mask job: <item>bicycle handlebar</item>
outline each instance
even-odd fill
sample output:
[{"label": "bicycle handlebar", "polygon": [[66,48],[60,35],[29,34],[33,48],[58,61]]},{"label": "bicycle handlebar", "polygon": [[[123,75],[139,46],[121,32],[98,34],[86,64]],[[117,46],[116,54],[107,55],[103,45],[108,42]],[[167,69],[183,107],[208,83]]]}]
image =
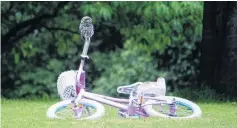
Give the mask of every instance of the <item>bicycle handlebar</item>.
[{"label": "bicycle handlebar", "polygon": [[85,62],[85,57],[88,57],[87,54],[90,42],[90,38],[93,36],[94,32],[94,28],[92,23],[92,19],[90,17],[86,16],[82,18],[81,21],[80,26],[79,24],[79,29],[82,39],[85,39],[85,42],[81,56],[82,57],[79,68],[78,70],[79,70],[76,77],[77,82],[76,80],[76,86],[79,88],[81,73],[82,73]]}]

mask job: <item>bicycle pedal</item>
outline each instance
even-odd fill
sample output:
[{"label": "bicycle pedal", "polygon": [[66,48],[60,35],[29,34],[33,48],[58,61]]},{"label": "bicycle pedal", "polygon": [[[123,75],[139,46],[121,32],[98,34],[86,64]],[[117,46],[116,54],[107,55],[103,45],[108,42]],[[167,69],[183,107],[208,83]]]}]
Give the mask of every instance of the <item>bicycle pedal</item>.
[{"label": "bicycle pedal", "polygon": [[175,115],[171,114],[167,114],[172,117],[177,117],[176,113]]},{"label": "bicycle pedal", "polygon": [[128,113],[119,111],[118,114],[120,116],[124,118],[139,118],[141,116],[135,115],[129,115]]},{"label": "bicycle pedal", "polygon": [[119,111],[118,114],[120,116],[125,118],[129,117],[127,116],[129,115],[123,112]]}]

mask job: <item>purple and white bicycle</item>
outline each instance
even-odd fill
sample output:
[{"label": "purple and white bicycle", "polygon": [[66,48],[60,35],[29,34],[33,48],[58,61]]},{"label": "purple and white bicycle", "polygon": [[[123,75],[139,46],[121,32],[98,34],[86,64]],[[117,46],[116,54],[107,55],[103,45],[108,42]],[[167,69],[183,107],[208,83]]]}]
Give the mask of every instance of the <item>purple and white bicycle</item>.
[{"label": "purple and white bicycle", "polygon": [[161,77],[158,78],[156,82],[137,82],[131,85],[121,86],[117,88],[117,92],[120,93],[127,94],[130,98],[126,99],[115,98],[107,96],[86,92],[85,76],[85,72],[83,68],[85,64],[85,60],[89,58],[87,55],[88,48],[90,43],[90,39],[94,33],[92,22],[92,19],[87,16],[82,18],[81,23],[79,28],[81,35],[85,40],[83,51],[81,55],[81,62],[78,70],[65,71],[59,75],[57,82],[57,89],[62,101],[55,104],[50,107],[47,112],[47,118],[65,119],[70,118],[79,120],[88,119],[99,119],[104,115],[105,111],[103,104],[118,108],[118,115],[125,118],[134,118],[154,116],[162,117],[167,118],[182,119],[186,119],[195,118],[201,117],[202,113],[200,107],[196,104],[186,99],[181,98],[172,96],[165,96],[166,88],[165,79]]}]

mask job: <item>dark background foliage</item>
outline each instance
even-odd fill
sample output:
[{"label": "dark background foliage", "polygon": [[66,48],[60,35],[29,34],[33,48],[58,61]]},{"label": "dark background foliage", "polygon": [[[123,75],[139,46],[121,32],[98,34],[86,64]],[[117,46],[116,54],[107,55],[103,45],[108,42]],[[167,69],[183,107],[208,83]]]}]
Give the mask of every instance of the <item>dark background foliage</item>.
[{"label": "dark background foliage", "polygon": [[40,96],[49,96],[53,97],[57,96],[56,83],[57,78],[61,72],[68,70],[76,70],[80,61],[80,55],[84,44],[78,32],[78,26],[82,17],[87,15],[92,17],[95,28],[95,34],[92,39],[88,54],[90,58],[85,68],[87,72],[87,85],[91,91],[116,96],[116,87],[123,85],[131,84],[137,81],[155,81],[159,75],[165,77],[167,81],[168,91],[172,91],[184,88],[196,88],[202,86],[198,82],[200,59],[201,54],[200,49],[200,45],[202,38],[203,2],[1,2],[1,14],[2,18],[1,23],[2,59],[1,73],[2,75],[2,96],[14,98],[17,97]]}]

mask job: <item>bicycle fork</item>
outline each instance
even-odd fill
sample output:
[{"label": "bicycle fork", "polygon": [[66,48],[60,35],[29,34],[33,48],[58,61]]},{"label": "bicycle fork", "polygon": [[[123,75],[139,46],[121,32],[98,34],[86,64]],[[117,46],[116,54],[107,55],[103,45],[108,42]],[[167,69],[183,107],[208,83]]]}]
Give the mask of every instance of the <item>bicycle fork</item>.
[{"label": "bicycle fork", "polygon": [[169,115],[172,116],[177,116],[176,111],[177,107],[176,106],[176,101],[174,97],[171,104],[170,103]]}]

